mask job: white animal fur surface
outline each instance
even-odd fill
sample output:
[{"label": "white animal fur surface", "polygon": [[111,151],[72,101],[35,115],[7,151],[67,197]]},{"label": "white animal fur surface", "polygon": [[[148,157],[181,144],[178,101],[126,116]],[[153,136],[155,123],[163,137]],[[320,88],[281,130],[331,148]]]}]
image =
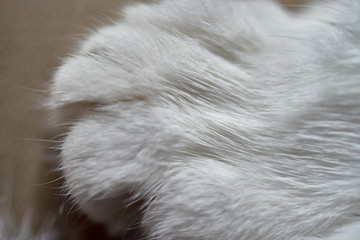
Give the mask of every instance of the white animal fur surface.
[{"label": "white animal fur surface", "polygon": [[[61,168],[66,179],[65,187],[78,206],[95,221],[104,223],[113,235],[122,235],[135,221],[146,239],[360,239],[360,102],[360,4],[357,0],[327,1],[315,4],[296,14],[291,13],[274,1],[216,0],[191,1],[187,0],[175,1],[169,0],[129,7],[122,13],[124,18],[107,27],[100,29],[84,42],[77,53],[67,59],[57,72],[52,85],[50,106],[61,118],[62,110],[91,103],[91,108],[76,108],[80,116],[74,120],[62,145]],[[139,214],[124,210],[136,202]]]}]

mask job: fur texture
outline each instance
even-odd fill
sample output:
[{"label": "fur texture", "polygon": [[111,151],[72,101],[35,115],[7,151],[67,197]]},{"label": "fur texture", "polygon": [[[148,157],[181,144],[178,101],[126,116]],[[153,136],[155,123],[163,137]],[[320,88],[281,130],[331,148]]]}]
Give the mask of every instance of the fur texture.
[{"label": "fur texture", "polygon": [[[315,4],[303,12],[292,14],[273,1],[234,1],[230,0],[178,1],[168,0],[133,6],[124,11],[122,20],[99,30],[83,43],[79,51],[67,60],[57,72],[51,88],[52,96],[49,106],[57,112],[59,118],[72,124],[61,147],[61,168],[66,179],[66,188],[76,204],[95,221],[105,223],[112,235],[121,235],[130,228],[140,228],[147,239],[356,239],[360,234],[360,146],[360,5],[357,0],[334,1]],[[76,115],[70,121],[65,111]]]}]

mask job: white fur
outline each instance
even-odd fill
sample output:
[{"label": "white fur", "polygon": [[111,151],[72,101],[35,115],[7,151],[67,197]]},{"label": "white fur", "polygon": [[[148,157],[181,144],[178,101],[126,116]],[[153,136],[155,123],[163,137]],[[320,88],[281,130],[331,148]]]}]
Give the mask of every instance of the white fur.
[{"label": "white fur", "polygon": [[[302,13],[291,14],[272,1],[167,0],[150,4],[140,4],[124,10],[124,19],[98,31],[84,43],[78,53],[66,60],[54,78],[50,106],[55,109],[67,109],[81,103],[91,103],[90,108],[76,108],[78,115],[62,145],[61,166],[66,178],[66,187],[78,206],[94,220],[105,223],[112,234],[120,234],[138,218],[139,226],[148,239],[305,239],[309,238],[352,239],[350,235],[359,228],[360,199],[360,4],[355,0],[323,2]],[[124,209],[139,200],[140,217]]]}]

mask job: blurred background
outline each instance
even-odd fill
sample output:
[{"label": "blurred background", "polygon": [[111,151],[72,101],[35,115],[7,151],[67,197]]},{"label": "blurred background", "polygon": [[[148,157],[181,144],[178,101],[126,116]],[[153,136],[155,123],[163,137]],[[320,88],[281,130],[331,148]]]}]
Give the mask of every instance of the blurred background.
[{"label": "blurred background", "polygon": [[[118,0],[53,0],[49,1],[39,0],[26,1],[22,0],[0,0],[0,194],[1,198],[0,215],[8,215],[5,221],[9,221],[9,213],[18,222],[25,216],[30,214],[34,219],[35,228],[40,225],[53,213],[49,210],[59,198],[51,198],[52,193],[58,193],[58,185],[51,182],[59,176],[49,170],[56,165],[55,158],[57,152],[47,148],[52,144],[46,141],[54,136],[49,125],[49,119],[43,106],[46,101],[48,84],[57,67],[61,64],[63,58],[73,51],[80,40],[86,38],[86,34],[91,30],[110,22],[110,18],[116,18],[115,11],[130,1]],[[66,222],[71,225],[72,221],[67,219]],[[83,222],[76,217],[76,222]]]},{"label": "blurred background", "polygon": [[[86,33],[118,18],[115,12],[124,5],[135,2],[130,0],[53,0],[49,1],[41,0],[0,0],[0,197],[0,215],[9,211],[18,223],[24,215],[29,214],[29,208],[37,214],[31,214],[34,218],[35,229],[51,214],[63,215],[73,211],[59,209],[63,198],[55,199],[52,195],[59,193],[56,182],[57,174],[50,170],[56,166],[56,151],[49,149],[51,143],[47,142],[55,135],[49,126],[49,118],[42,105],[46,102],[48,84],[56,68],[61,65],[62,59],[75,49],[80,40],[86,38]],[[302,9],[291,5],[306,4],[306,1],[285,0],[281,1],[294,11]],[[72,217],[72,212],[69,221],[66,215],[66,225],[83,224],[82,216]],[[76,235],[81,239],[90,239],[89,234],[85,235],[75,231],[66,237],[67,240]],[[95,232],[90,232],[93,239],[97,238]]]}]

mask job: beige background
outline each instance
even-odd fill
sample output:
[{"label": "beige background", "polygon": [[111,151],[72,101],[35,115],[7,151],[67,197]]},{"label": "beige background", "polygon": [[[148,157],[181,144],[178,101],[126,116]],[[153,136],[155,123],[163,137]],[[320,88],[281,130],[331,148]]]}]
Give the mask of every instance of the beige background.
[{"label": "beige background", "polygon": [[[49,196],[54,191],[51,184],[39,185],[39,184],[53,179],[57,176],[48,172],[49,167],[53,167],[54,163],[51,154],[57,154],[46,148],[50,145],[40,139],[49,139],[54,134],[48,131],[48,119],[41,105],[45,102],[47,84],[55,70],[60,64],[62,58],[69,54],[79,40],[91,29],[108,22],[109,17],[115,17],[114,11],[123,4],[124,0],[6,0],[0,0],[0,186],[2,195],[11,196],[11,201],[15,214],[19,218],[29,206],[36,206],[40,209],[47,209]],[[42,220],[45,213],[36,215]],[[283,0],[288,3],[292,4],[296,1]],[[0,211],[4,209],[0,207]]]},{"label": "beige background", "polygon": [[[0,0],[0,181],[1,195],[9,197],[2,201],[3,207],[0,207],[0,211],[6,211],[10,201],[15,214],[18,220],[27,208],[36,206],[36,212],[42,209],[46,209],[42,214],[35,214],[36,218],[40,219],[49,214],[46,206],[51,205],[52,200],[48,203],[50,193],[59,191],[50,184],[38,184],[49,181],[56,176],[48,172],[48,168],[54,165],[54,159],[48,155],[53,152],[46,148],[50,145],[42,140],[50,138],[52,134],[47,126],[49,121],[42,106],[46,99],[47,84],[55,70],[61,64],[61,59],[69,54],[79,41],[90,28],[94,28],[107,22],[108,17],[115,17],[114,12],[125,0],[30,0]],[[81,222],[77,217],[76,222]]]}]

